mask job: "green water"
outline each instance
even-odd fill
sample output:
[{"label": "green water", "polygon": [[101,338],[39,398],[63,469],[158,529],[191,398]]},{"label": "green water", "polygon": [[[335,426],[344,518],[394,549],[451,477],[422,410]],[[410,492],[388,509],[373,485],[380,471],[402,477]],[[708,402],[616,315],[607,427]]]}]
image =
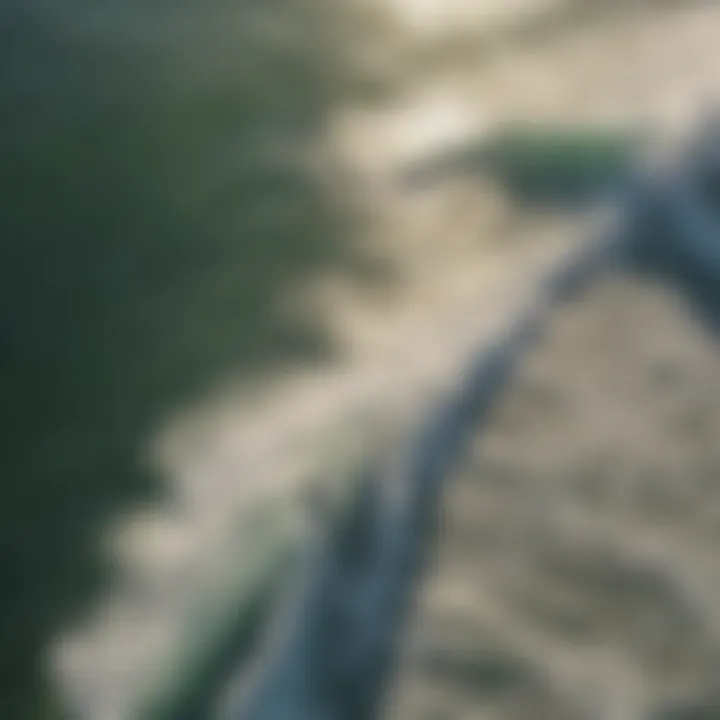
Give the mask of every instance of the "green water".
[{"label": "green water", "polygon": [[146,437],[170,412],[228,373],[268,371],[278,366],[330,357],[337,348],[316,326],[281,315],[275,301],[283,289],[331,266],[369,279],[373,272],[354,245],[353,213],[337,191],[324,188],[296,158],[295,149],[309,150],[322,132],[329,113],[359,82],[344,59],[345,27],[335,4],[319,0],[95,1],[10,0],[0,5],[0,281],[2,472],[0,544],[4,590],[0,604],[0,715],[4,718],[51,717],[41,666],[42,651],[57,628],[82,610],[108,568],[98,561],[96,535],[113,513],[158,495],[156,484],[138,461]]}]

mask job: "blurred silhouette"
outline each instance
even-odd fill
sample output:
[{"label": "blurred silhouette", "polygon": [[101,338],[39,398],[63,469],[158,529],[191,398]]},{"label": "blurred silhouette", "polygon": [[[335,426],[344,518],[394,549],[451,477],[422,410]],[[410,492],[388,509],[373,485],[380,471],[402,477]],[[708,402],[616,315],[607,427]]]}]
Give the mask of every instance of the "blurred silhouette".
[{"label": "blurred silhouette", "polygon": [[[42,654],[60,627],[81,613],[104,579],[99,536],[111,515],[161,496],[161,489],[142,463],[144,442],[167,412],[198,397],[209,384],[239,371],[251,375],[333,357],[341,351],[320,328],[282,312],[276,300],[284,289],[331,268],[377,283],[380,267],[369,262],[356,241],[358,215],[343,186],[320,177],[318,143],[332,108],[378,87],[355,65],[350,41],[357,37],[342,8],[329,0],[211,0],[207,2],[6,0],[0,8],[0,94],[4,129],[0,139],[0,338],[0,382],[3,484],[0,499],[0,554],[6,591],[0,604],[0,715],[4,718],[58,718],[63,716],[43,677]],[[460,393],[431,418],[401,474],[397,497],[372,472],[318,560],[308,589],[309,621],[261,694],[257,718],[264,717],[268,698],[285,710],[287,681],[307,704],[306,718],[375,716],[431,529],[438,486],[464,437],[497,392],[535,326],[535,316],[488,357],[483,350]],[[423,162],[406,173],[408,183],[420,185],[455,175],[494,177],[517,202],[532,207],[585,207],[627,181],[643,144],[634,133],[522,125]],[[681,287],[716,328],[719,320],[716,141],[712,139],[685,165],[641,191],[625,246],[637,270],[656,272]],[[549,285],[550,301],[586,283],[618,255],[612,251],[575,259]],[[475,682],[512,683],[524,670],[511,666],[475,668]],[[206,684],[214,693],[236,658],[223,656]],[[180,702],[188,717],[203,715],[208,694]],[[303,643],[316,644],[311,663]],[[256,630],[255,614],[243,626]],[[543,31],[541,22],[523,32]]]}]

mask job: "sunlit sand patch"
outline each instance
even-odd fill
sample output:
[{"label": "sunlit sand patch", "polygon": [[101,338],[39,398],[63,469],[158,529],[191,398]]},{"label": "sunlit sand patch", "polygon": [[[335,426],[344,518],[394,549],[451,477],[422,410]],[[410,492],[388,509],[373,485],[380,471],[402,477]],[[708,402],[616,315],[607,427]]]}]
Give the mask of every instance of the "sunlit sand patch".
[{"label": "sunlit sand patch", "polygon": [[564,0],[392,0],[391,7],[398,20],[411,32],[426,35],[439,35],[465,28],[469,25],[486,30],[495,29],[503,25],[514,21],[520,16],[533,13],[540,13],[561,4]]}]

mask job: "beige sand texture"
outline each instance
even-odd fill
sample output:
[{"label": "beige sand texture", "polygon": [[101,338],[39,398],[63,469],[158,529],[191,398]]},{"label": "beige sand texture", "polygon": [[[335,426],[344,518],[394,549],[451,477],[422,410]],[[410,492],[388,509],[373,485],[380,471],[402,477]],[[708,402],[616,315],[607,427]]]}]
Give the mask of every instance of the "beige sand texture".
[{"label": "beige sand texture", "polygon": [[650,281],[615,276],[602,281],[579,302],[563,310],[534,351],[526,358],[483,432],[479,433],[448,485],[432,566],[423,584],[403,654],[400,675],[386,718],[429,720],[545,718],[549,719],[719,718],[718,679],[720,671],[720,391],[717,344],[678,294]]}]

